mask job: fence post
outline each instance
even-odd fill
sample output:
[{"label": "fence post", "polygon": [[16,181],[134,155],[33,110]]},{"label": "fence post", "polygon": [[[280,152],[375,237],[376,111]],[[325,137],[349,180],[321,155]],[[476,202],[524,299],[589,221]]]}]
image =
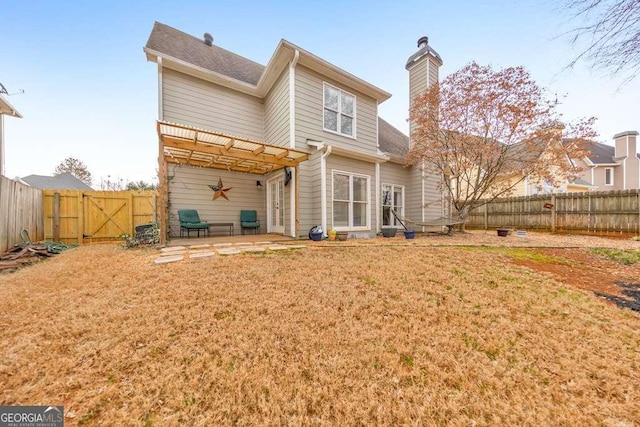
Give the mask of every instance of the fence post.
[{"label": "fence post", "polygon": [[552,203],[551,212],[551,232],[554,233],[556,232],[556,195],[552,193],[551,198],[551,205]]},{"label": "fence post", "polygon": [[53,242],[60,242],[60,192],[55,192],[53,196]]},{"label": "fence post", "polygon": [[485,231],[488,230],[488,203],[485,203],[484,208],[484,229]]}]

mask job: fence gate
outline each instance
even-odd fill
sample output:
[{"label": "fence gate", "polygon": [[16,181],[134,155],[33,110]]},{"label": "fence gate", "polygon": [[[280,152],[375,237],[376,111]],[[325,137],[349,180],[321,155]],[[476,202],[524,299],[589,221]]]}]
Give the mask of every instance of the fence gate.
[{"label": "fence gate", "polygon": [[133,234],[135,226],[147,223],[156,222],[156,211],[157,191],[87,191],[65,190],[44,190],[45,239],[65,243],[87,243],[114,240],[125,234]]}]

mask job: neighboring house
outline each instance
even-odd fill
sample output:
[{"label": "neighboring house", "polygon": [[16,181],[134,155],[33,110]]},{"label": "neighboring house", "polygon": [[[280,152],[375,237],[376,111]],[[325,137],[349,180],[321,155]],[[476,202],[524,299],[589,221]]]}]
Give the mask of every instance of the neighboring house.
[{"label": "neighboring house", "polygon": [[70,190],[87,190],[89,191],[94,190],[88,185],[68,172],[53,176],[31,175],[17,179],[30,186],[41,189]]},{"label": "neighboring house", "polygon": [[[158,75],[159,195],[161,228],[170,227],[170,237],[179,235],[178,209],[198,209],[201,219],[211,222],[233,222],[239,228],[239,210],[256,210],[263,225],[262,232],[279,233],[295,237],[307,236],[309,228],[319,225],[361,237],[373,236],[384,225],[399,226],[389,214],[391,208],[410,219],[423,220],[445,215],[447,206],[433,176],[426,175],[420,167],[406,167],[404,156],[409,146],[408,137],[378,117],[378,106],[390,97],[389,93],[285,40],[281,40],[266,67],[215,45],[209,33],[202,40],[156,21],[144,50],[148,60],[157,63]],[[418,50],[407,60],[411,98],[437,81],[442,60],[423,37],[418,42]],[[223,182],[228,198],[213,199],[210,186]]]},{"label": "neighboring house", "polygon": [[589,184],[591,190],[602,191],[636,189],[640,189],[640,156],[637,145],[638,131],[627,131],[614,135],[614,146],[594,142],[589,146],[590,154],[584,159],[575,162],[582,168],[580,179]]},{"label": "neighboring house", "polygon": [[10,116],[20,118],[22,118],[22,116],[5,98],[0,95],[0,176],[4,176],[5,156],[5,148],[4,125],[4,116]]}]

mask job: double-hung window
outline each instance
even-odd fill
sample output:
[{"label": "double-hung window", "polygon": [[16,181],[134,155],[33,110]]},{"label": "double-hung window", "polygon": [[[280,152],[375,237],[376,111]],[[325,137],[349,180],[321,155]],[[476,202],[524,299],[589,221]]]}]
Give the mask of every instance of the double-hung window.
[{"label": "double-hung window", "polygon": [[611,167],[607,167],[604,169],[605,173],[605,185],[608,186],[613,186],[614,184],[614,179],[613,168]]},{"label": "double-hung window", "polygon": [[333,196],[333,227],[337,230],[356,230],[360,229],[364,230],[370,228],[369,209],[369,177],[345,172],[340,172],[334,171],[332,182],[333,188],[332,192]]},{"label": "double-hung window", "polygon": [[398,217],[402,218],[404,214],[404,187],[402,186],[387,184],[382,184],[382,227],[398,227],[401,225],[392,213],[391,210],[395,211]]},{"label": "double-hung window", "polygon": [[355,96],[342,90],[328,84],[324,82],[324,87],[323,103],[324,107],[323,114],[323,129],[350,137],[355,137],[355,122],[356,100]]}]

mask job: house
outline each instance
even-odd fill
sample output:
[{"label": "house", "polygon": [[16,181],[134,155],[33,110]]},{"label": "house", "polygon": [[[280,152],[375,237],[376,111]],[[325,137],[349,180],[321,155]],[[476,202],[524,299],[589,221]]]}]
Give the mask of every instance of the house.
[{"label": "house", "polygon": [[22,115],[0,94],[0,176],[4,176],[5,157],[4,142],[4,115],[13,117],[22,118]]},{"label": "house", "polygon": [[[448,207],[434,177],[427,175],[422,167],[407,167],[404,156],[409,146],[409,138],[378,116],[378,106],[389,98],[391,94],[286,40],[280,40],[267,65],[262,65],[216,45],[210,33],[198,38],[156,21],[144,49],[147,59],[157,64],[158,86],[159,190],[161,237],[179,235],[178,209],[197,209],[203,221],[239,224],[239,210],[256,210],[263,225],[262,231],[303,238],[313,226],[320,225],[326,230],[347,231],[353,237],[372,237],[384,226],[399,226],[389,212],[394,209],[404,216],[421,220],[446,215]],[[426,36],[418,39],[418,48],[404,65],[409,74],[409,90],[412,97],[437,81],[442,59],[429,45]],[[212,189],[218,182],[225,186],[227,199],[220,197],[213,200]]]},{"label": "house", "polygon": [[36,188],[43,189],[68,190],[79,190],[92,191],[93,189],[88,185],[68,172],[53,176],[31,175],[19,178],[17,179],[25,184]]},{"label": "house", "polygon": [[594,142],[589,145],[590,154],[586,158],[575,161],[582,169],[580,179],[589,184],[590,189],[600,191],[617,190],[640,189],[640,156],[637,145],[638,131],[627,131],[614,135],[614,146]]}]

